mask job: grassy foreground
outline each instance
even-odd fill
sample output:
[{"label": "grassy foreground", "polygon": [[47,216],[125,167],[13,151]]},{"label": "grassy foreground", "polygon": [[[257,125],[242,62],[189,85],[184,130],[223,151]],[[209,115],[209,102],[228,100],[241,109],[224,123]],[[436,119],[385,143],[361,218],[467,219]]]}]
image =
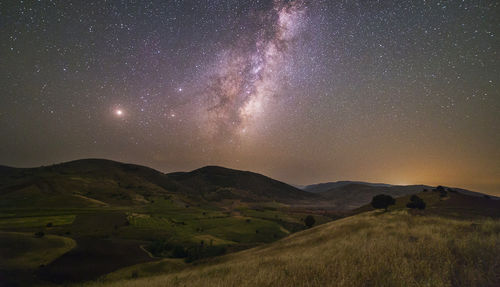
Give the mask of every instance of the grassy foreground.
[{"label": "grassy foreground", "polygon": [[199,265],[173,268],[163,270],[168,274],[131,280],[93,282],[90,286],[500,286],[500,221],[491,219],[460,220],[434,216],[415,215],[403,210],[384,213],[379,211],[369,212],[343,219],[297,233],[271,244],[209,260]]}]

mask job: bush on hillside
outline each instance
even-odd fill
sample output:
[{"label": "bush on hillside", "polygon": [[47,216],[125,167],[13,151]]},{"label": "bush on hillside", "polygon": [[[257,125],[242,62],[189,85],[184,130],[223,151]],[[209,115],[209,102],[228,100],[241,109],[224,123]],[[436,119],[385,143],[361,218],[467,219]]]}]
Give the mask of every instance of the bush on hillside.
[{"label": "bush on hillside", "polygon": [[156,240],[145,246],[145,249],[150,252],[153,256],[158,257],[183,258],[187,257],[187,252],[183,246],[179,245],[172,244],[164,240]]},{"label": "bush on hillside", "polygon": [[379,195],[374,196],[371,202],[371,205],[376,209],[385,209],[387,212],[387,208],[391,205],[393,205],[395,204],[395,200],[392,196],[383,194],[379,194]]},{"label": "bush on hillside", "polygon": [[184,247],[183,247],[179,245],[175,245],[172,251],[172,257],[175,258],[184,258],[188,255]]},{"label": "bush on hillside", "polygon": [[313,216],[312,215],[308,215],[305,219],[304,221],[305,225],[307,228],[311,228],[315,224],[315,220]]},{"label": "bush on hillside", "polygon": [[410,199],[410,203],[409,201],[406,206],[409,208],[414,209],[418,209],[422,210],[425,209],[426,205],[424,201],[419,197],[416,195],[412,195]]},{"label": "bush on hillside", "polygon": [[440,197],[445,197],[447,196],[447,192],[445,188],[442,186],[437,186],[436,191],[438,191],[440,193]]}]

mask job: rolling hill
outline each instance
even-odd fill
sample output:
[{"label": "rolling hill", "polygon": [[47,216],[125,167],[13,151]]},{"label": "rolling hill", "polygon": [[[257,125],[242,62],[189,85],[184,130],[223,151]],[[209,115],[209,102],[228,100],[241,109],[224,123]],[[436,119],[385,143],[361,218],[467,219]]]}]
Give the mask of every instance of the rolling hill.
[{"label": "rolling hill", "polygon": [[301,200],[313,200],[319,197],[257,173],[234,170],[220,167],[210,166],[198,169],[191,172],[180,172],[167,174],[142,166],[98,159],[86,159],[37,168],[20,168],[0,167],[0,206],[30,206],[35,203],[39,206],[48,207],[56,207],[60,204],[73,207],[113,205],[113,206],[147,204],[151,198],[160,196],[173,195],[189,202],[220,201],[226,199],[252,202],[273,201],[285,203],[290,203]]},{"label": "rolling hill", "polygon": [[[60,257],[37,264],[26,262],[22,251],[6,253],[1,250],[0,261],[8,262],[0,267],[0,281],[30,286],[35,284],[77,282],[91,280],[117,269],[143,262],[154,262],[162,258],[182,257],[193,260],[249,248],[278,240],[294,232],[305,229],[303,219],[310,214],[308,210],[295,210],[291,208],[295,203],[310,202],[320,199],[317,195],[311,194],[259,174],[216,167],[206,167],[190,172],[167,174],[142,166],[98,159],[87,159],[36,168],[20,168],[0,167],[0,242],[9,242],[23,234],[27,247],[42,241],[38,238],[66,238],[77,244],[63,255],[56,249],[37,249],[33,257],[44,257],[45,252],[52,252]],[[315,215],[318,224],[333,220],[328,215]]]},{"label": "rolling hill", "polygon": [[202,198],[209,200],[217,199],[218,200],[235,198],[247,201],[273,201],[289,203],[299,200],[312,200],[319,197],[309,193],[265,176],[253,172],[236,170],[215,166],[208,166],[189,172],[180,172],[168,174],[169,177],[184,186],[188,187],[192,190],[196,190]]},{"label": "rolling hill", "polygon": [[[429,191],[418,193],[429,205],[428,209],[421,211],[409,210],[404,206],[410,197],[402,197],[387,211],[364,211],[355,215],[293,234],[274,243],[204,261],[194,266],[177,261],[164,261],[133,266],[108,275],[90,286],[103,287],[123,286],[127,287],[142,286],[479,286],[500,286],[500,280],[500,240],[499,201],[454,193],[444,198],[437,193]],[[497,215],[490,217],[489,208],[497,209]],[[475,202],[470,206],[465,204],[469,199]],[[465,208],[471,212],[459,212]]]},{"label": "rolling hill", "polygon": [[[338,181],[304,186],[303,190],[319,195],[327,202],[335,206],[340,210],[352,210],[369,203],[374,196],[378,194],[387,194],[397,198],[417,193],[426,190],[431,190],[435,187],[424,185],[393,185],[381,183],[374,183],[354,181]],[[482,193],[470,191],[465,189],[444,187],[453,190],[465,195],[476,197],[489,197],[492,199],[500,199],[496,197],[486,195]]]},{"label": "rolling hill", "polygon": [[[383,235],[378,231],[366,229],[358,237],[359,226],[364,228],[369,220],[379,227],[390,222],[409,222],[429,223],[415,218],[413,212],[406,211],[405,205],[411,194],[418,193],[429,206],[422,214],[439,223],[431,228],[449,224],[459,227],[480,222],[488,229],[491,224],[484,217],[500,219],[500,200],[454,191],[443,197],[436,191],[422,192],[424,186],[393,186],[355,182],[346,182],[317,186],[315,192],[305,191],[256,173],[213,166],[208,166],[189,172],[164,173],[142,166],[98,159],[86,159],[37,168],[15,168],[0,166],[0,241],[10,247],[0,249],[0,281],[27,286],[38,284],[80,282],[102,278],[122,279],[170,273],[177,270],[180,280],[188,285],[203,285],[194,275],[193,284],[185,279],[190,270],[204,274],[205,270],[228,270],[241,278],[254,275],[265,285],[275,285],[274,277],[294,285],[287,278],[291,278],[300,285],[319,285],[304,277],[319,272],[307,256],[294,258],[293,253],[310,252],[315,255],[319,250],[306,245],[287,246],[298,232],[322,248],[335,249],[338,244],[343,245],[349,236],[368,240],[367,234]],[[378,192],[397,196],[397,204],[389,209],[392,215],[378,214],[367,204]],[[254,262],[258,257],[287,266],[284,276],[274,265],[260,275],[242,261]],[[239,278],[214,276],[209,278],[208,285],[219,285],[227,280],[229,285],[240,285]],[[313,216],[318,227],[305,232],[305,217]],[[333,277],[319,280],[346,278],[356,281],[346,269]],[[491,271],[478,266],[474,272],[491,280]],[[355,217],[347,225],[328,222],[351,215]],[[299,273],[296,260],[303,262],[312,273]],[[321,257],[319,263],[345,268],[337,265]],[[168,275],[158,283],[152,279],[153,284],[171,283]],[[243,273],[233,269],[233,265],[250,269]],[[10,245],[17,240],[19,244],[12,253]],[[409,278],[416,275],[412,272],[399,274]],[[380,278],[374,275],[373,280],[384,283]],[[252,251],[237,252],[258,246]],[[466,272],[462,265],[457,272]],[[228,256],[214,257],[228,252]],[[357,214],[369,212],[365,217]],[[375,253],[388,247],[380,247]]]}]

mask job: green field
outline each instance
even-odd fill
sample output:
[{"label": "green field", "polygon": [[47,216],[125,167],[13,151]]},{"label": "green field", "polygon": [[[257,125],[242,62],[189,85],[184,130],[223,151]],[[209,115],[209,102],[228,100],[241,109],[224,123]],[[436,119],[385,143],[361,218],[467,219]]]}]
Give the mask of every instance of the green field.
[{"label": "green field", "polygon": [[[179,270],[189,265],[184,258],[151,258],[148,252],[153,244],[171,244],[167,246],[179,246],[185,251],[202,246],[202,250],[218,246],[224,248],[204,255],[195,255],[194,259],[252,247],[260,244],[273,242],[290,234],[289,225],[301,229],[305,228],[301,220],[306,215],[293,213],[286,210],[262,210],[245,207],[237,211],[226,210],[215,205],[199,204],[194,205],[177,199],[154,197],[148,205],[129,206],[68,208],[0,208],[0,229],[2,233],[2,261],[0,272],[10,269],[9,281],[14,282],[23,282],[22,285],[41,284],[47,280],[57,283],[94,279],[108,273],[107,277],[116,279],[129,276],[140,277],[153,275],[163,271]],[[172,256],[172,249],[158,253],[153,256]],[[317,216],[319,224],[325,222],[330,218]],[[34,235],[38,232],[44,232],[40,239]],[[29,274],[22,270],[35,270]],[[120,259],[127,253],[127,260]],[[89,271],[89,266],[96,267]]]},{"label": "green field", "polygon": [[21,269],[34,269],[39,267],[39,266],[48,264],[76,246],[76,242],[71,238],[52,235],[48,235],[41,238],[36,238],[32,233],[6,232],[0,232],[0,259],[0,269],[8,270]]},{"label": "green field", "polygon": [[6,229],[27,228],[46,227],[48,223],[54,226],[68,225],[72,224],[75,218],[75,215],[60,215],[58,216],[50,216],[28,217],[1,218],[0,219],[0,229]]}]

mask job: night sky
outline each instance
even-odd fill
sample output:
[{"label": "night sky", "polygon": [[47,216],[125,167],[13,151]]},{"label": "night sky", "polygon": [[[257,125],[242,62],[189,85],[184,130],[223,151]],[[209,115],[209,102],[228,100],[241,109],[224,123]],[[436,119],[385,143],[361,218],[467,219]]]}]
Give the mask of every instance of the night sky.
[{"label": "night sky", "polygon": [[0,164],[20,167],[44,165],[83,158],[104,158],[147,165],[165,172],[194,169],[208,164],[255,171],[292,184],[305,184],[338,180],[359,180],[401,184],[423,184],[456,186],[500,195],[500,3],[496,1],[288,1],[281,0],[102,1],[0,1]]}]

